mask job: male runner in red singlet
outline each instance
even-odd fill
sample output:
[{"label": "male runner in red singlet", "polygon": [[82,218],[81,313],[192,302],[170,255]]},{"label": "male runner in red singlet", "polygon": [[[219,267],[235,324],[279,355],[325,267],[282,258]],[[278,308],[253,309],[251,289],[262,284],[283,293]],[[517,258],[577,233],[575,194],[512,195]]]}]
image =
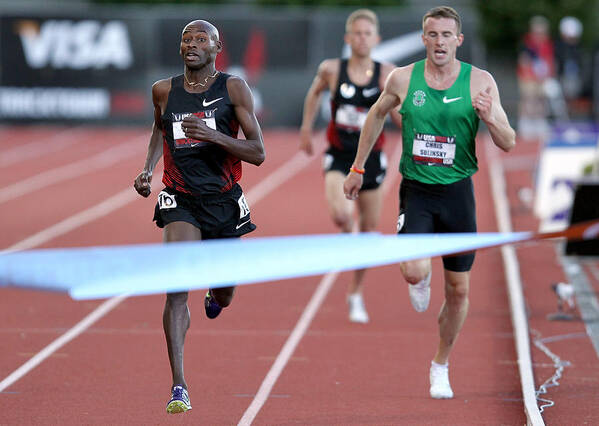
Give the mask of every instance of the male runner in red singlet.
[{"label": "male runner in red singlet", "polygon": [[[344,232],[352,232],[354,204],[358,206],[359,222],[359,231],[364,232],[376,231],[382,204],[382,193],[380,188],[386,173],[386,157],[382,150],[385,139],[383,133],[379,136],[372,152],[369,156],[365,167],[364,184],[361,189],[360,198],[355,202],[345,199],[343,192],[343,181],[351,166],[356,153],[360,132],[369,109],[378,98],[388,75],[395,66],[391,64],[375,62],[371,57],[371,51],[380,39],[378,31],[378,20],[375,13],[367,9],[355,10],[347,19],[345,41],[351,48],[351,56],[347,59],[332,58],[324,60],[321,64],[305,99],[302,124],[300,131],[301,138],[300,149],[311,155],[313,151],[312,146],[312,130],[322,93],[328,89],[331,95],[331,120],[327,129],[327,139],[330,147],[325,154],[323,165],[325,176],[325,193],[331,217],[336,225]],[[348,289],[349,318],[351,322],[366,323],[369,319],[362,297],[362,283],[366,269],[356,270]],[[399,115],[394,115],[394,121],[400,125]]]},{"label": "male runner in red singlet", "polygon": [[[242,161],[259,166],[264,160],[265,154],[261,129],[254,113],[253,97],[247,83],[238,77],[226,74],[215,69],[215,60],[222,47],[217,29],[207,21],[195,20],[186,25],[182,33],[180,51],[184,64],[184,74],[158,81],[153,85],[154,123],[144,167],[135,180],[134,186],[138,193],[145,197],[149,196],[152,173],[160,157],[164,155],[164,173],[162,181],[166,187],[159,193],[154,216],[157,226],[163,229],[163,241],[172,242],[238,237],[256,229],[250,218],[250,210],[238,182],[242,174]],[[190,316],[187,304],[188,292],[167,293],[163,317],[163,322],[173,380],[170,399],[167,405],[167,413],[185,412],[191,408],[183,371],[183,352],[185,335],[190,323]],[[209,289],[205,297],[206,316],[214,318],[231,303],[234,291],[232,287]],[[237,139],[240,126],[247,139]]]}]

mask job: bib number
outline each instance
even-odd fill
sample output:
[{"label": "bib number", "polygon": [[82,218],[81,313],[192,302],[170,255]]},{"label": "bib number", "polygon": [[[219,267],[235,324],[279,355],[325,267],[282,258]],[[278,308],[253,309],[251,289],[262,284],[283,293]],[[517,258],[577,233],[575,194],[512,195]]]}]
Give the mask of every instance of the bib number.
[{"label": "bib number", "polygon": [[363,128],[367,115],[367,109],[348,104],[341,104],[337,110],[335,120],[337,125],[348,130],[359,131]]},{"label": "bib number", "polygon": [[175,195],[167,193],[166,191],[161,191],[158,195],[158,204],[160,209],[162,210],[169,209],[173,209],[177,207],[177,203],[175,197]]},{"label": "bib number", "polygon": [[241,219],[245,217],[250,214],[250,209],[244,195],[242,194],[238,200],[238,203],[240,212],[240,216],[239,218]]}]

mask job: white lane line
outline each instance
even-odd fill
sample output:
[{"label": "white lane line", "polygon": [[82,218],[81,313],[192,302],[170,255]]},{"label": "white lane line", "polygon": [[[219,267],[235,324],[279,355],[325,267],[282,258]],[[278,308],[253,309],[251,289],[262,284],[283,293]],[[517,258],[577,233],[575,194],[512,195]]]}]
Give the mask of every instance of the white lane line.
[{"label": "white lane line", "polygon": [[[132,187],[128,187],[115,195],[88,209],[68,218],[13,245],[0,254],[8,252],[33,248],[95,220],[107,215],[130,202],[140,198]],[[76,325],[43,349],[37,354],[12,373],[0,383],[0,392],[27,374],[61,347],[82,333],[124,300],[126,295],[110,298],[97,308]],[[283,176],[282,170],[289,168],[292,161],[296,161],[294,156],[265,177],[264,180],[272,180],[272,176]],[[269,193],[262,190],[253,194],[252,188],[248,192],[256,197],[253,202],[257,202]],[[155,174],[153,181],[157,183],[161,182],[161,174]],[[295,173],[299,172],[302,168],[294,167]],[[304,167],[310,163],[305,162]],[[273,187],[269,191],[277,188]]]},{"label": "white lane line", "polygon": [[0,392],[10,386],[24,376],[60,348],[75,338],[125,299],[127,295],[121,295],[110,299],[106,301],[84,318],[72,328],[51,343],[31,358],[20,367],[0,382]]},{"label": "white lane line", "polygon": [[[250,426],[267,400],[274,386],[294,352],[297,346],[304,336],[323,301],[338,276],[339,272],[332,271],[324,275],[298,321],[282,348],[260,386],[254,398],[244,413],[237,426]],[[395,187],[395,183],[399,177],[399,173],[395,173],[393,177],[384,181],[382,190],[384,198],[390,189]],[[389,164],[394,165],[398,163],[401,153],[401,143],[398,141]]]},{"label": "white lane line", "polygon": [[51,185],[69,180],[79,176],[103,169],[108,167],[131,156],[140,153],[147,148],[140,143],[148,137],[144,136],[143,138],[139,137],[128,142],[115,146],[83,160],[76,161],[69,164],[45,171],[0,189],[0,203],[6,202],[15,198],[23,196],[33,191],[39,190]]},{"label": "white lane line", "polygon": [[[314,157],[301,152],[297,152],[285,163],[284,167],[280,167],[271,173],[267,179],[263,179],[255,185],[247,192],[246,197],[249,200],[250,204],[257,202],[297,174],[301,170],[314,161]],[[324,146],[324,140],[319,137],[314,148],[317,153]]]},{"label": "white lane line", "polygon": [[[534,426],[545,425],[538,408],[535,388],[530,349],[530,343],[523,291],[518,260],[514,247],[510,245],[502,245],[501,249],[506,277],[511,311],[511,315],[517,353],[521,385],[524,402],[524,410],[527,417],[527,424]],[[507,198],[506,183],[502,160],[498,155],[495,147],[489,137],[485,137],[484,140],[490,180],[498,225],[500,232],[512,232],[512,227],[508,200]]]},{"label": "white lane line", "polygon": [[135,200],[137,200],[139,196],[132,187],[123,190],[114,195],[91,207],[67,218],[41,231],[36,233],[13,245],[7,248],[3,253],[11,252],[30,249],[38,246],[84,225],[116,211],[120,208]]},{"label": "white lane line", "polygon": [[272,191],[276,189],[313,161],[314,160],[302,152],[298,152],[286,162],[286,167],[281,167],[272,172],[267,179],[263,179],[255,185],[247,192],[246,197],[250,203],[250,205],[259,201]]},{"label": "white lane line", "polygon": [[315,315],[336,279],[339,272],[329,272],[324,276],[303,312],[301,316],[260,386],[256,395],[238,423],[238,426],[247,426],[251,425],[254,419],[268,398],[271,392],[273,387],[311,323]]},{"label": "white lane line", "polygon": [[[88,135],[82,128],[70,128],[53,134],[47,138],[40,136],[37,137],[38,141],[28,143],[21,145],[20,141],[14,141],[15,147],[2,152],[0,156],[0,167],[4,167],[33,158],[43,156],[51,153],[60,151],[80,141],[84,140],[84,135]],[[17,139],[17,136],[12,139]]]}]

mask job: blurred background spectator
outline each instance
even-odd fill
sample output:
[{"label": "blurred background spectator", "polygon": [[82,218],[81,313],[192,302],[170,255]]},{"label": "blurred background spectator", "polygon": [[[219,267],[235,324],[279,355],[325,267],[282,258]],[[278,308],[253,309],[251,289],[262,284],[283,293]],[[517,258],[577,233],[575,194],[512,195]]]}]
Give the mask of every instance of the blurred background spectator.
[{"label": "blurred background spectator", "polygon": [[570,119],[579,121],[590,119],[592,110],[592,77],[593,73],[589,51],[585,49],[582,43],[583,25],[578,18],[571,16],[565,16],[559,22],[559,36],[555,45],[555,55],[558,77],[567,106]]},{"label": "blurred background spectator", "polygon": [[520,99],[519,106],[518,131],[521,137],[528,138],[541,137],[547,130],[547,115],[548,117],[546,83],[555,76],[554,46],[549,33],[549,21],[543,16],[536,15],[530,19],[528,32],[524,35],[518,56],[517,75]]},{"label": "blurred background spectator", "polygon": [[583,86],[582,61],[582,55],[580,43],[580,39],[583,29],[581,22],[577,18],[570,16],[566,16],[560,20],[559,27],[559,37],[556,42],[555,47],[555,56],[557,68],[557,73],[562,89],[564,96],[568,101],[577,98],[581,95]]}]

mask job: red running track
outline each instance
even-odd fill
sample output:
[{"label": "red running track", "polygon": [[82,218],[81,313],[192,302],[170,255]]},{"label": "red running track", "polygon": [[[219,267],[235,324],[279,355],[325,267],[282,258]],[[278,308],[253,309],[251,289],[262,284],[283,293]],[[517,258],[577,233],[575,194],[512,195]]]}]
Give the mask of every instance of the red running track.
[{"label": "red running track", "polygon": [[[344,294],[350,273],[339,274],[252,423],[258,425],[311,424],[425,425],[430,424],[467,425],[491,424],[522,425],[525,420],[500,250],[479,251],[472,274],[471,306],[469,316],[453,354],[450,373],[456,398],[441,402],[428,397],[428,368],[437,343],[436,315],[442,302],[441,261],[434,260],[432,307],[423,315],[412,311],[397,265],[369,270],[364,297],[372,320],[366,326],[348,323]],[[233,304],[214,322],[204,318],[201,292],[193,292],[190,298],[192,321],[185,348],[187,378],[193,410],[173,418],[164,413],[171,382],[161,322],[164,295],[127,298],[90,327],[0,392],[0,424],[193,424],[230,425],[239,423],[323,278],[319,276],[239,287]],[[131,197],[131,183],[143,163],[149,130],[128,128],[104,129],[26,128],[0,127],[0,174],[1,248],[8,248],[37,234],[38,248],[156,242],[162,237],[151,221],[154,198]],[[250,236],[337,232],[327,215],[319,155],[308,159],[295,153],[299,138],[295,132],[266,131],[267,160],[260,168],[245,165],[242,183],[259,229]],[[12,289],[0,289],[2,308],[0,314],[0,381],[102,304],[102,300],[75,302],[65,295]],[[592,410],[597,381],[597,359],[587,338],[577,338],[575,374],[584,374],[587,380],[569,381],[567,372],[554,394],[557,404],[546,411],[548,424],[595,424],[599,418]],[[557,262],[549,246],[541,255],[531,246],[536,263],[523,262],[523,276],[542,281],[543,294],[533,294],[536,316],[543,317],[553,296],[546,292],[545,282],[555,281]],[[483,149],[480,150],[481,171],[475,177],[480,232],[497,230]],[[397,160],[391,161],[380,231],[394,233],[397,209]],[[96,206],[121,192],[126,196],[99,213]],[[546,362],[533,351],[536,375],[546,373]],[[555,325],[532,318],[533,325],[549,335]],[[75,227],[72,220],[85,210],[97,213]],[[518,230],[535,228],[533,219],[514,222]],[[390,157],[397,153],[395,136],[386,148]],[[50,228],[57,232],[46,239],[39,232]],[[576,407],[588,407],[582,414],[569,404],[576,397]],[[508,176],[508,188],[514,182],[522,176]],[[147,265],[140,259],[140,268],[155,268],[163,265]],[[107,158],[93,157],[112,148]],[[59,221],[73,228],[57,228]],[[585,331],[580,323],[569,326]],[[161,186],[154,182],[154,195]],[[27,179],[28,185],[14,186]],[[545,299],[545,307],[535,305]]]}]

